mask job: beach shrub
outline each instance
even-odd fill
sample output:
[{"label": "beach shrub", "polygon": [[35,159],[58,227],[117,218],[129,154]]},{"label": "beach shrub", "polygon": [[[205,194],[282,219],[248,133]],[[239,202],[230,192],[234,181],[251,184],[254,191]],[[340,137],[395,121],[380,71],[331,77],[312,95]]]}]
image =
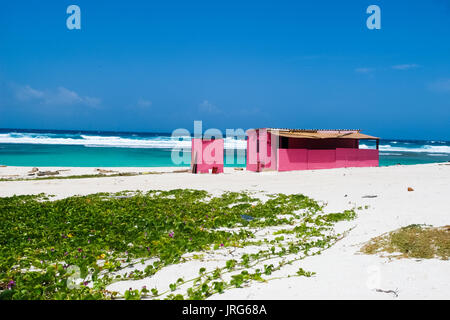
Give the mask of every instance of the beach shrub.
[{"label": "beach shrub", "polygon": [[422,259],[438,258],[448,260],[450,253],[450,226],[440,227],[435,227],[415,224],[392,231],[372,239],[361,248],[361,252],[368,254],[375,254],[385,252],[391,254],[397,254],[396,257],[401,258],[424,258]]}]

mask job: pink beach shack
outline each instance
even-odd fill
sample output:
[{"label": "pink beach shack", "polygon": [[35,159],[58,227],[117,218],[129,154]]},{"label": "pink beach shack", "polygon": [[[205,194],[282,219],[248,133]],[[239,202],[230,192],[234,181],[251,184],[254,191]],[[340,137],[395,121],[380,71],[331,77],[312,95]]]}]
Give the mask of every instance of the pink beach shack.
[{"label": "pink beach shack", "polygon": [[195,138],[192,139],[191,152],[191,173],[223,173],[224,163],[224,139],[209,139]]},{"label": "pink beach shack", "polygon": [[[344,167],[374,167],[379,165],[379,138],[364,134],[357,130],[322,130],[288,129],[262,128],[247,130],[247,160],[246,169],[250,171],[282,171],[339,168]],[[359,149],[359,140],[375,140],[377,149]]]}]

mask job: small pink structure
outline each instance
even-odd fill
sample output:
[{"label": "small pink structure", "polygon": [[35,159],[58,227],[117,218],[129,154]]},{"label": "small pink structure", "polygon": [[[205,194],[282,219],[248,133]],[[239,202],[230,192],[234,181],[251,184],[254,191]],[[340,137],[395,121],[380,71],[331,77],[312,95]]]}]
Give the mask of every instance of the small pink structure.
[{"label": "small pink structure", "polygon": [[191,156],[191,173],[223,173],[224,161],[224,140],[222,139],[209,140],[198,138],[192,139]]},{"label": "small pink structure", "polygon": [[[379,138],[363,134],[358,130],[317,130],[260,128],[247,130],[247,171],[282,171],[339,168],[344,167],[370,167],[379,165]],[[376,140],[376,149],[359,149],[359,140]]]}]

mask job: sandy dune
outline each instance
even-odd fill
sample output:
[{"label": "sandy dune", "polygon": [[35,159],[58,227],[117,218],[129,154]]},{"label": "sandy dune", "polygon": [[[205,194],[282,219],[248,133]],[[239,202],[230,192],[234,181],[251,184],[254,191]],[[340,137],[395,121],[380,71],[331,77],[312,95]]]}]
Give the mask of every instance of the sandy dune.
[{"label": "sandy dune", "polygon": [[[102,178],[0,182],[0,196],[4,197],[16,194],[30,194],[45,193],[55,195],[59,198],[101,192],[113,192],[125,190],[138,190],[186,188],[203,189],[215,194],[225,191],[238,191],[245,190],[269,193],[301,193],[327,203],[326,211],[330,212],[368,205],[368,209],[358,210],[358,218],[350,222],[341,222],[337,226],[341,231],[353,227],[348,236],[320,255],[307,258],[298,265],[305,269],[317,272],[313,278],[295,278],[276,280],[266,283],[254,283],[250,288],[232,289],[221,295],[214,295],[213,299],[402,299],[448,299],[450,295],[450,262],[435,259],[429,260],[390,260],[386,258],[358,254],[361,244],[375,236],[411,224],[427,224],[438,226],[450,224],[450,163],[370,168],[349,168],[311,171],[254,173],[226,168],[225,173],[220,175],[180,173],[171,173],[181,168],[102,168],[122,172],[139,172],[160,171],[166,173]],[[173,267],[151,279],[140,280],[138,284],[130,280],[115,286],[116,290],[124,290],[134,286],[151,285],[158,277],[165,278],[178,271]],[[0,178],[18,175],[14,178],[26,176],[31,167],[0,167]],[[67,169],[60,174],[68,175],[91,174],[97,173],[96,168],[39,168],[45,170]],[[198,265],[193,265],[192,270],[198,271]],[[398,297],[393,293],[381,291],[397,291]],[[415,190],[408,192],[408,186]]]}]

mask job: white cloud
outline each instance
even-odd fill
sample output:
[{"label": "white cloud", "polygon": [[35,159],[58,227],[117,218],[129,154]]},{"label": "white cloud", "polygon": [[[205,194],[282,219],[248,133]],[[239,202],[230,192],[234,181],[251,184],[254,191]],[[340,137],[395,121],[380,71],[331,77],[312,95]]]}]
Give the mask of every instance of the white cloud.
[{"label": "white cloud", "polygon": [[137,106],[143,108],[147,108],[151,106],[152,104],[152,102],[148,100],[141,98],[137,101]]},{"label": "white cloud", "polygon": [[198,108],[200,112],[215,113],[221,113],[221,111],[218,107],[211,103],[207,100],[205,100],[200,104],[199,104]]},{"label": "white cloud", "polygon": [[362,67],[360,68],[356,68],[355,71],[356,73],[367,74],[371,73],[376,70],[375,69],[375,68]]},{"label": "white cloud", "polygon": [[446,78],[448,79],[441,79],[429,84],[428,87],[429,90],[437,92],[450,93],[450,78]]},{"label": "white cloud", "polygon": [[57,105],[62,106],[79,104],[91,107],[96,107],[102,103],[100,99],[93,97],[85,96],[81,96],[74,91],[61,86],[54,90],[47,90],[43,91],[33,88],[28,85],[16,87],[15,94],[18,101],[25,102],[35,102],[47,105]]},{"label": "white cloud", "polygon": [[88,97],[86,96],[82,98],[83,103],[88,106],[94,107],[98,107],[101,103],[101,99],[93,97]]},{"label": "white cloud", "polygon": [[27,86],[17,88],[15,94],[16,94],[16,98],[21,101],[28,101],[38,99],[40,99],[44,97],[44,92],[32,88],[28,85],[25,85]]},{"label": "white cloud", "polygon": [[[389,68],[396,70],[404,71],[413,69],[418,68],[421,66],[417,64],[400,64],[398,65],[394,65]],[[376,68],[368,67],[360,67],[353,70],[357,73],[362,74],[370,74],[374,73],[377,69]],[[386,71],[389,67],[382,67],[377,70]]]},{"label": "white cloud", "polygon": [[402,64],[398,65],[395,65],[391,67],[392,69],[399,70],[407,70],[414,69],[420,67],[420,65],[416,64]]}]

